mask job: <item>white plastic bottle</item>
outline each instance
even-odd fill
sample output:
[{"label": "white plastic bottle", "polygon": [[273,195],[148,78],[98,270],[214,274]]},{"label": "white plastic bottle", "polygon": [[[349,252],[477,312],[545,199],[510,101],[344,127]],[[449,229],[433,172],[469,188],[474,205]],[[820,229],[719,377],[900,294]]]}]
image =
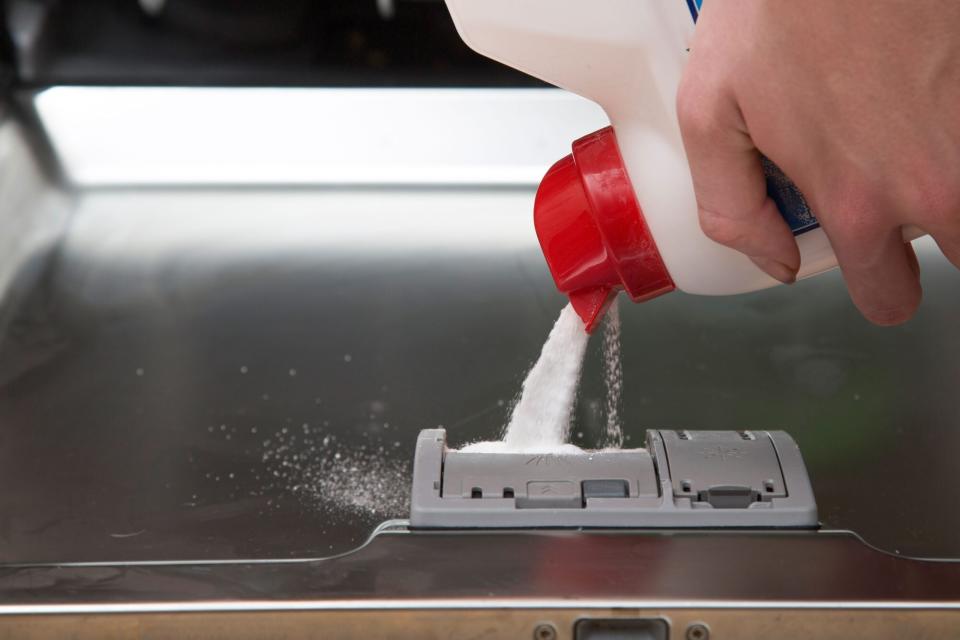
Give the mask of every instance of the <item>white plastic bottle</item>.
[{"label": "white plastic bottle", "polygon": [[[535,215],[538,236],[558,287],[567,294],[591,331],[615,294],[621,287],[637,302],[677,288],[692,294],[723,295],[759,290],[778,283],[740,253],[709,240],[700,229],[694,192],[677,120],[675,100],[701,0],[446,0],[460,36],[476,52],[597,102],[606,112],[613,126],[575,142],[572,155],[558,162],[546,175],[538,191]],[[837,266],[833,250],[799,192],[771,163],[765,163],[769,190],[796,235],[802,261],[798,277],[812,275]]]}]

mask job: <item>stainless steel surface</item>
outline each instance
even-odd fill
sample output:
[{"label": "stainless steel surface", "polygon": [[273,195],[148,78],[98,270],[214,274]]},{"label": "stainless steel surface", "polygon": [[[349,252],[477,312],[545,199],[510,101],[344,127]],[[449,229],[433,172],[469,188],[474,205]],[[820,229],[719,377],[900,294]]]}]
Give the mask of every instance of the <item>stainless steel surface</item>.
[{"label": "stainless steel surface", "polygon": [[851,534],[823,532],[532,532],[382,533],[361,549],[331,559],[284,562],[256,562],[106,565],[51,565],[0,569],[0,614],[67,612],[80,613],[106,612],[419,608],[571,607],[594,606],[617,607],[787,607],[894,608],[899,607],[960,608],[960,563],[923,561],[901,558],[870,548]]},{"label": "stainless steel surface", "polygon": [[[532,192],[521,190],[194,189],[89,191],[82,193],[65,238],[0,343],[0,562],[37,562],[314,557],[354,549],[381,519],[405,515],[408,465],[418,430],[443,424],[453,444],[497,435],[528,364],[536,357],[561,305],[535,243],[529,217]],[[640,444],[645,427],[784,428],[796,438],[803,452],[825,523],[851,529],[888,551],[915,556],[959,556],[960,488],[955,472],[960,407],[954,386],[960,377],[959,274],[928,246],[921,253],[927,297],[917,318],[900,329],[871,328],[853,310],[837,273],[747,296],[711,300],[676,294],[623,310],[624,420],[629,446]],[[578,445],[592,446],[602,430],[600,368],[596,340],[588,356],[572,439]],[[335,461],[363,444],[369,453],[348,465]],[[316,467],[312,477],[289,472],[282,462]],[[291,437],[306,422],[312,444]]]},{"label": "stainless steel surface", "polygon": [[11,106],[0,102],[0,301],[0,327],[6,321],[18,302],[33,285],[51,251],[61,239],[70,216],[71,202],[65,190],[55,186],[44,170],[35,150],[35,134],[13,119],[9,113]]},{"label": "stainless steel surface", "polygon": [[[522,379],[564,302],[552,286],[530,224],[532,189],[446,187],[366,188],[194,187],[90,189],[68,195],[46,178],[33,157],[24,128],[7,118],[0,126],[0,455],[0,563],[265,559],[329,556],[356,548],[384,518],[403,516],[414,442],[419,429],[444,425],[453,444],[496,436]],[[712,299],[673,294],[643,305],[623,305],[624,421],[628,446],[641,445],[645,428],[786,429],[802,448],[823,518],[829,526],[849,528],[893,554],[960,557],[959,483],[954,472],[958,444],[960,357],[958,274],[928,242],[921,251],[927,299],[916,319],[902,328],[869,327],[852,308],[837,273],[747,296]],[[603,428],[601,370],[596,339],[587,360],[572,440],[583,447],[595,445]]]},{"label": "stainless steel surface", "polygon": [[537,186],[547,166],[569,153],[571,141],[610,123],[597,104],[558,89],[487,89],[257,88],[83,87],[69,86],[51,88],[36,95],[36,107],[68,179],[76,185],[93,186],[242,184],[327,186],[364,185],[411,185]]}]

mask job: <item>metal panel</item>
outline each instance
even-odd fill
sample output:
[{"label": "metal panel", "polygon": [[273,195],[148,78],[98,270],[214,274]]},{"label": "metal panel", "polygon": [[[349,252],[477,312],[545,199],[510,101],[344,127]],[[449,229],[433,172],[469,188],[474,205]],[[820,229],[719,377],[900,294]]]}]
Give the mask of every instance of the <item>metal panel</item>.
[{"label": "metal panel", "polygon": [[596,532],[411,533],[383,532],[362,549],[334,558],[316,561],[24,566],[0,570],[0,615],[63,614],[341,610],[585,607],[620,608],[727,608],[956,609],[960,594],[960,564],[902,559],[870,548],[851,535],[842,533],[672,532],[650,533]]},{"label": "metal panel", "polygon": [[[315,557],[343,552],[360,544],[379,521],[407,515],[405,496],[416,433],[443,424],[453,445],[497,436],[526,368],[536,356],[564,300],[555,292],[530,227],[531,191],[460,190],[197,189],[88,191],[82,198],[64,242],[0,343],[0,562],[32,562]],[[901,328],[871,328],[855,313],[837,272],[747,296],[716,299],[672,294],[642,305],[622,305],[626,446],[641,445],[644,428],[786,428],[801,446],[825,524],[855,530],[872,543],[905,555],[960,556],[960,511],[943,507],[960,501],[954,463],[960,440],[955,382],[960,379],[959,274],[927,243],[921,250],[927,296],[916,319]],[[594,447],[603,430],[603,388],[597,341],[588,352],[571,441],[579,446]]]},{"label": "metal panel", "polygon": [[23,616],[0,618],[0,640],[41,640],[68,637],[78,640],[112,640],[142,638],[157,640],[197,637],[212,640],[240,640],[281,637],[290,640],[390,638],[394,640],[432,640],[474,637],[573,640],[576,622],[597,618],[616,619],[652,618],[665,620],[673,629],[669,638],[711,640],[776,638],[780,640],[848,640],[855,637],[876,640],[898,640],[916,638],[953,640],[960,625],[960,611],[916,608],[887,611],[872,609],[700,609],[640,608],[631,610],[577,607],[565,609],[466,609],[398,611],[389,610],[355,611],[228,613],[135,614],[87,616],[63,615],[42,617]]}]

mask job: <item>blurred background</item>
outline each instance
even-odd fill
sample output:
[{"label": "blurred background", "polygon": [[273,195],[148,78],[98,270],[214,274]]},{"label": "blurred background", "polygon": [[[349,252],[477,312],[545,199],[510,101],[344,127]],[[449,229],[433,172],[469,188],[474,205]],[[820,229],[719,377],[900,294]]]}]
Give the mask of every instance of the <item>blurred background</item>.
[{"label": "blurred background", "polygon": [[[452,444],[498,437],[521,382],[565,301],[554,289],[535,237],[531,218],[534,190],[547,167],[569,151],[570,141],[607,124],[600,108],[480,57],[463,46],[441,1],[265,2],[213,0],[6,0],[0,55],[0,563],[320,557],[355,549],[384,519],[405,517],[412,450],[419,429],[443,425]],[[751,295],[712,299],[673,294],[639,306],[621,302],[626,446],[642,446],[645,428],[787,429],[802,446],[825,526],[851,529],[888,552],[916,556],[959,556],[956,467],[960,375],[960,278],[929,241],[918,244],[927,298],[916,320],[892,330],[868,326],[850,304],[838,272]],[[605,421],[599,339],[592,340],[570,441],[595,447]]]}]

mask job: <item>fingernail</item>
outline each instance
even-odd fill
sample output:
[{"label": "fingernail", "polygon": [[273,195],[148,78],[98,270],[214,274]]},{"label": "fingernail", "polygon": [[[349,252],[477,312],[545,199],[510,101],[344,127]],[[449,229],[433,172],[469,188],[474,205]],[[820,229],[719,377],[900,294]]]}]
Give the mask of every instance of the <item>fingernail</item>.
[{"label": "fingernail", "polygon": [[793,284],[796,280],[796,271],[786,264],[770,258],[751,257],[751,260],[761,269],[772,277],[785,284]]}]

